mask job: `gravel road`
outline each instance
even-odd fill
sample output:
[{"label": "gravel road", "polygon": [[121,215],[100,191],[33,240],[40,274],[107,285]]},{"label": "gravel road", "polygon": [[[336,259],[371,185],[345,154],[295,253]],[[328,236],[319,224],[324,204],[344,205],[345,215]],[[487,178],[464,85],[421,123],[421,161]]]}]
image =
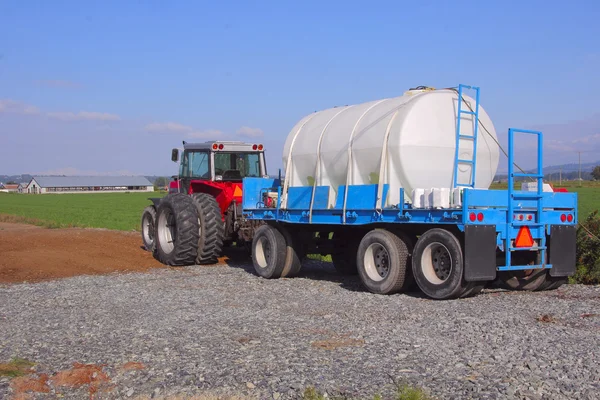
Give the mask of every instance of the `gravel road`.
[{"label": "gravel road", "polygon": [[[267,399],[297,398],[308,385],[332,395],[363,398],[379,393],[388,398],[394,391],[395,383],[404,382],[419,386],[437,399],[596,399],[600,398],[600,287],[571,285],[552,292],[532,293],[487,290],[473,298],[450,301],[433,301],[414,294],[387,296],[373,295],[362,290],[357,278],[338,276],[330,265],[307,261],[299,278],[266,281],[254,275],[247,265],[152,270],[148,273],[116,274],[105,276],[82,276],[40,283],[0,286],[0,363],[17,356],[37,363],[26,383],[39,382],[39,398],[159,398],[172,395],[224,394]],[[14,397],[23,388],[8,379],[0,377],[0,399]],[[78,383],[72,380],[80,368],[94,372]],[[74,362],[91,365],[74,367]]]}]

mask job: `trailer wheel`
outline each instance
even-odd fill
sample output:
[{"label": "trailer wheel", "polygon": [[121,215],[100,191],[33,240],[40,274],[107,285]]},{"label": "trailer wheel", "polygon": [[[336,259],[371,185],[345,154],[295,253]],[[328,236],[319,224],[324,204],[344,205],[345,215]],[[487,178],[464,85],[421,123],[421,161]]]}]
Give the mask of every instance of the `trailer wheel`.
[{"label": "trailer wheel", "polygon": [[464,266],[462,250],[459,240],[449,231],[435,227],[421,235],[414,247],[412,263],[413,273],[418,286],[426,295],[434,299],[451,299],[467,293],[472,286],[463,279]]},{"label": "trailer wheel", "polygon": [[298,234],[294,234],[281,226],[279,230],[284,237],[286,248],[286,256],[283,269],[280,277],[292,277],[297,275],[301,269],[301,261],[304,256],[304,244]]},{"label": "trailer wheel", "polygon": [[199,224],[198,255],[195,262],[199,265],[213,264],[217,262],[223,248],[223,244],[224,228],[220,208],[215,198],[209,194],[203,193],[196,193],[191,196],[193,202],[197,209]]},{"label": "trailer wheel", "polygon": [[532,270],[514,271],[503,271],[498,273],[498,278],[501,283],[501,287],[508,290],[513,290],[536,291],[542,289],[546,282],[546,277],[547,273],[546,269],[530,269]]},{"label": "trailer wheel", "polygon": [[174,266],[193,265],[196,261],[199,230],[197,210],[193,202],[189,196],[181,193],[168,194],[161,202],[157,211],[156,221],[154,230],[155,246],[154,254],[157,259],[164,264]]},{"label": "trailer wheel", "polygon": [[547,279],[548,285],[543,288],[542,290],[555,290],[562,286],[563,285],[568,283],[568,278],[566,277],[552,277],[548,276]]},{"label": "trailer wheel", "polygon": [[154,251],[154,229],[156,218],[156,210],[154,206],[147,206],[144,210],[142,215],[141,222],[141,231],[144,248],[148,251]]},{"label": "trailer wheel", "polygon": [[401,291],[404,286],[406,277],[406,263],[409,256],[409,252],[405,242],[392,232],[379,229],[371,231],[364,236],[359,244],[357,256],[357,265],[359,275],[363,284],[370,292],[378,294],[392,294]]},{"label": "trailer wheel", "polygon": [[252,259],[255,270],[262,278],[272,279],[281,277],[284,270],[287,256],[287,249],[285,237],[281,232],[271,225],[263,225],[256,230],[254,236],[252,244]]}]

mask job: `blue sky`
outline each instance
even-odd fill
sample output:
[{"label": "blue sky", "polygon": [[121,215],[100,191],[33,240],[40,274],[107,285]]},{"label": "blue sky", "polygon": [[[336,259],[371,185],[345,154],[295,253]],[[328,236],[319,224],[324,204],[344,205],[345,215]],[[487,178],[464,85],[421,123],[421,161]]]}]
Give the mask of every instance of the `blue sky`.
[{"label": "blue sky", "polygon": [[543,128],[546,134],[545,165],[578,161],[575,151],[584,150],[582,161],[600,161],[600,1],[485,1],[305,2],[103,1],[1,1],[0,7],[0,173],[175,174],[176,166],[169,160],[170,148],[180,146],[181,140],[238,139],[265,143],[272,174],[281,166],[281,151],[288,132],[301,117],[316,110],[399,95],[417,85],[444,87],[465,83],[482,87],[482,104],[493,119],[497,131],[503,132],[509,127]]}]

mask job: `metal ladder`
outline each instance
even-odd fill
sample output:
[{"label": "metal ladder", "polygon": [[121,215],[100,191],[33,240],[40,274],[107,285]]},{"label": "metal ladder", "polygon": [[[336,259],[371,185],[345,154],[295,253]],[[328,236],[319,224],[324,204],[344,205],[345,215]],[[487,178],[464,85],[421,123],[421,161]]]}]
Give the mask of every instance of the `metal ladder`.
[{"label": "metal ladder", "polygon": [[[542,133],[538,131],[515,129],[510,128],[508,132],[508,207],[506,229],[505,235],[506,239],[505,247],[506,261],[506,265],[498,268],[499,271],[513,270],[520,270],[542,268],[551,268],[551,265],[546,263],[546,237],[543,231],[538,246],[532,248],[528,247],[522,248],[513,246],[511,242],[511,233],[515,228],[520,229],[523,225],[532,228],[541,228],[545,226],[542,220],[543,212],[543,171],[542,152],[543,148],[542,139]],[[537,160],[537,169],[535,173],[514,173],[514,133],[531,134],[537,136],[538,157]],[[516,222],[514,214],[515,205],[519,200],[536,199],[536,206],[535,221],[530,221]],[[514,266],[511,265],[513,251],[526,251],[530,250],[536,250],[540,252],[540,256],[541,264],[534,265]],[[535,178],[537,183],[537,189],[535,193],[525,193],[523,192],[515,193],[514,186],[514,178],[518,177],[531,178]]]},{"label": "metal ladder", "polygon": [[[460,84],[458,88],[458,102],[457,113],[456,136],[455,165],[453,179],[453,187],[461,186],[475,188],[476,164],[477,141],[479,126],[479,110],[480,88],[478,87]],[[471,159],[459,159],[459,148],[462,140],[468,140],[473,142],[473,151]],[[461,132],[461,122],[463,115],[471,115],[474,124],[473,135],[466,135]],[[471,168],[471,178],[469,183],[464,183],[458,182],[459,164],[469,165]],[[471,90],[475,91],[475,109],[473,110],[463,99],[464,90]],[[463,109],[464,105],[468,106],[469,110]]]}]

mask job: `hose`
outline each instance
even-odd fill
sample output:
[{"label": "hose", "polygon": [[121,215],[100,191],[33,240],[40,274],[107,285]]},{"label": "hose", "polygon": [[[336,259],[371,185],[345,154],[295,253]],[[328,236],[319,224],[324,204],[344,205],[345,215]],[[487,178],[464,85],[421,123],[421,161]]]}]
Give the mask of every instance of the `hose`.
[{"label": "hose", "polygon": [[[481,121],[478,117],[479,124],[493,141],[497,144],[502,153],[508,158],[508,154],[507,152],[498,141],[490,132]],[[462,102],[468,107],[471,112],[475,112],[474,111],[470,104],[461,96]],[[523,173],[527,172],[522,168],[515,162],[513,160],[513,165]],[[445,88],[451,90],[459,94],[459,92],[456,87]],[[530,177],[528,178],[532,181],[536,181]]]}]

